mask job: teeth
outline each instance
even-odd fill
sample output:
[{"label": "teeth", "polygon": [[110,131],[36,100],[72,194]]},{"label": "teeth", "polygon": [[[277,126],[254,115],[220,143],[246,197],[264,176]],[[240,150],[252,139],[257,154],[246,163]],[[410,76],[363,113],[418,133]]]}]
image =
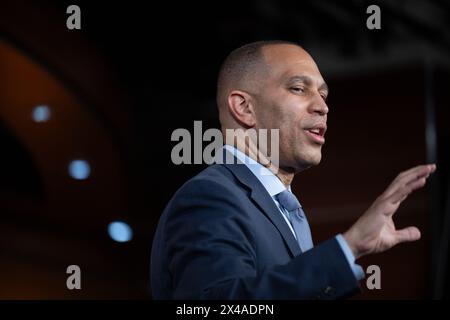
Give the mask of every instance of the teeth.
[{"label": "teeth", "polygon": [[320,129],[311,129],[310,131],[316,134],[320,134]]}]

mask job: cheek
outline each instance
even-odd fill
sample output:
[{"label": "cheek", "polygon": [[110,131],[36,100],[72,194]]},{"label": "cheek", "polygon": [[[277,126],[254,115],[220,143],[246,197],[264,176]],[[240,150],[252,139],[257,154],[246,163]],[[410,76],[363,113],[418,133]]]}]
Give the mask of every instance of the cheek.
[{"label": "cheek", "polygon": [[285,150],[291,149],[291,153],[293,147],[297,145],[299,141],[303,140],[301,132],[301,120],[295,112],[292,111],[295,109],[287,108],[285,104],[285,106],[279,108],[278,111],[274,117],[273,122],[274,126],[271,128],[275,128],[279,129],[279,136],[280,146]]},{"label": "cheek", "polygon": [[302,129],[302,120],[304,117],[304,112],[301,101],[298,101],[298,98],[287,93],[280,94],[279,92],[275,93],[266,92],[265,104],[261,105],[259,118],[261,126],[261,128],[267,128],[280,129],[280,139],[283,137],[289,140],[296,138],[300,135],[299,131]]},{"label": "cheek", "polygon": [[283,123],[286,121],[285,116],[280,107],[276,105],[265,105],[263,111],[256,115],[257,116],[257,120],[259,123],[259,127],[261,128],[272,129],[282,129]]},{"label": "cheek", "polygon": [[280,126],[285,120],[287,114],[286,101],[286,97],[281,94],[279,90],[275,90],[267,88],[263,95],[259,99],[257,108],[256,109],[258,117],[258,111],[260,114],[260,118],[267,123],[273,124],[269,127],[274,128],[280,128]]}]

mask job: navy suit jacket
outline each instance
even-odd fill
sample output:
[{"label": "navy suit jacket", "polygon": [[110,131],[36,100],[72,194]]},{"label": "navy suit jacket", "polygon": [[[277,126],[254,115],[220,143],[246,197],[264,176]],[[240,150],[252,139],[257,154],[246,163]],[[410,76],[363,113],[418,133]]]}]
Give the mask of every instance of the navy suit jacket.
[{"label": "navy suit jacket", "polygon": [[358,283],[335,237],[303,253],[279,210],[268,193],[260,182],[244,164],[215,164],[210,166],[182,186],[171,199],[161,217],[153,240],[151,259],[151,286],[153,299],[328,299],[345,298],[359,291]]}]

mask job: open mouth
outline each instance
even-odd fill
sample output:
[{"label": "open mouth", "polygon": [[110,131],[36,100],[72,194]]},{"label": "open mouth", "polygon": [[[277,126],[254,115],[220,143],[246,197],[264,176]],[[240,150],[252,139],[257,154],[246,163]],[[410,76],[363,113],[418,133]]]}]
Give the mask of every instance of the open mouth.
[{"label": "open mouth", "polygon": [[313,142],[323,145],[325,142],[325,140],[324,135],[326,130],[326,126],[320,125],[321,126],[316,126],[312,128],[308,129],[305,129],[306,132]]}]

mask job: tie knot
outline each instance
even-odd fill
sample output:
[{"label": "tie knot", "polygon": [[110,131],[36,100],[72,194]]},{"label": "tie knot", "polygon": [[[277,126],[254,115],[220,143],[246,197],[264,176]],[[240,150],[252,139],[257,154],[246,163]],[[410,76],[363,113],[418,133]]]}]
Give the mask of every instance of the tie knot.
[{"label": "tie knot", "polygon": [[301,206],[298,200],[294,194],[288,190],[285,190],[280,193],[276,195],[276,197],[279,202],[287,211],[291,212],[299,209]]}]

